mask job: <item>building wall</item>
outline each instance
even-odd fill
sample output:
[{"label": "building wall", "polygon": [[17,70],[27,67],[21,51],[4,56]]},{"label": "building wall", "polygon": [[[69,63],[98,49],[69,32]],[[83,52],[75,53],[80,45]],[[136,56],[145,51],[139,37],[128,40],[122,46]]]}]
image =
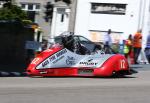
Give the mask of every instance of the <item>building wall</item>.
[{"label": "building wall", "polygon": [[55,3],[53,11],[53,16],[52,25],[50,26],[52,26],[51,30],[52,28],[51,33],[51,37],[57,36],[64,32],[68,31],[69,25],[70,13],[70,9],[67,4],[61,1],[60,1],[56,3]]},{"label": "building wall", "polygon": [[[75,26],[75,33],[78,34],[88,37],[90,39],[98,38],[100,39],[94,41],[102,41],[102,36],[108,29],[112,29],[114,36],[115,34],[117,35],[112,37],[115,37],[125,39],[127,38],[129,34],[133,34],[139,29],[143,29],[144,37],[145,38],[148,33],[149,29],[148,29],[149,27],[147,23],[148,23],[149,13],[149,0],[78,0],[77,3],[77,10]],[[125,15],[119,15],[105,14],[91,13],[91,3],[109,3],[122,4],[126,4],[126,10]]]},{"label": "building wall", "polygon": [[71,0],[70,8],[70,10],[71,8],[70,13],[71,11],[69,21],[69,26],[68,30],[71,32],[74,32],[75,26],[76,14],[77,0]]},{"label": "building wall", "polygon": [[4,1],[0,1],[0,8],[2,8],[4,3],[6,2]]},{"label": "building wall", "polygon": [[45,22],[44,15],[45,17],[44,11],[45,13],[45,7],[43,6],[45,6],[47,2],[51,2],[54,3],[54,0],[17,0],[15,1],[17,5],[22,6],[19,4],[24,3],[30,3],[34,4],[39,3],[40,5],[40,10],[36,12],[35,19],[35,23],[38,23],[41,28],[43,32],[43,37],[46,39],[48,39],[51,29],[51,23],[49,22]]}]

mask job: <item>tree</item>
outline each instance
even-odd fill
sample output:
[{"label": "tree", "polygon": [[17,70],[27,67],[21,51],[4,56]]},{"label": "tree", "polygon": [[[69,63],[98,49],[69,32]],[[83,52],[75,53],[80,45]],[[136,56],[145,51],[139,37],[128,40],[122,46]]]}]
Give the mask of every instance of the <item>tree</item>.
[{"label": "tree", "polygon": [[25,11],[21,10],[21,8],[15,5],[12,5],[11,2],[6,2],[3,6],[3,8],[0,8],[0,20],[6,20],[17,19],[22,20],[27,19],[27,15]]}]

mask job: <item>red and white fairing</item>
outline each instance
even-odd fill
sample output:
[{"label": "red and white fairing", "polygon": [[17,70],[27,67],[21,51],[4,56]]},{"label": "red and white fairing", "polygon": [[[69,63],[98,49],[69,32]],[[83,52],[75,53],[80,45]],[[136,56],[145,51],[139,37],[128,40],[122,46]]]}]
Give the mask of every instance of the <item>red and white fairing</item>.
[{"label": "red and white fairing", "polygon": [[106,54],[101,51],[99,51],[96,53],[89,55],[80,55],[73,52],[65,48],[59,47],[54,47],[44,51],[37,56],[30,64],[27,69],[27,74],[30,76],[111,76],[114,74],[120,74],[127,75],[131,74],[129,67],[129,65],[126,59],[123,55],[119,54]]}]

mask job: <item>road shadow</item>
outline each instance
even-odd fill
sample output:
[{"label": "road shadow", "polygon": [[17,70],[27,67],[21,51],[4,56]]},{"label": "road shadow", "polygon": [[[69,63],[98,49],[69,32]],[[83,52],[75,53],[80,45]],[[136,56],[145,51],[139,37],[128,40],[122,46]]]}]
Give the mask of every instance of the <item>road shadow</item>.
[{"label": "road shadow", "polygon": [[25,77],[34,78],[82,78],[95,79],[117,79],[130,78],[138,78],[133,76],[129,75],[131,76],[127,75],[125,76],[111,76],[107,77],[101,76],[57,76],[59,77],[53,76],[43,76],[45,77],[41,76],[27,76]]}]

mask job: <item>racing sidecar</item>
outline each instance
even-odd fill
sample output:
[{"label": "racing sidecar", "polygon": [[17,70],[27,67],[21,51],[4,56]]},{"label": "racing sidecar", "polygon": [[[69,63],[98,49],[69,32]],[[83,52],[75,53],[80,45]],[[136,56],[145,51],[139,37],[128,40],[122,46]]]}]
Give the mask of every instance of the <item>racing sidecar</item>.
[{"label": "racing sidecar", "polygon": [[[30,76],[78,76],[95,76],[104,77],[116,75],[130,75],[133,73],[129,66],[128,62],[124,56],[120,54],[106,54],[102,49],[100,45],[94,43],[83,37],[86,40],[81,41],[77,38],[81,36],[71,35],[62,35],[55,38],[55,42],[56,42],[53,46],[37,55],[29,65],[27,69],[27,74]],[[91,50],[90,47],[93,43],[93,47]],[[84,41],[88,41],[87,43]]]}]

